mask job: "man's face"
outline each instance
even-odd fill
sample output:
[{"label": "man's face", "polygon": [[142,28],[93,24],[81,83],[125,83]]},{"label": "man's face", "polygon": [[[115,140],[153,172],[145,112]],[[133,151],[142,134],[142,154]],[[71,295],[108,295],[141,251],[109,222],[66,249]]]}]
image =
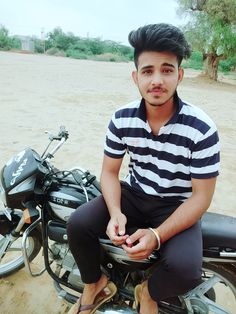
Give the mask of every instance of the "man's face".
[{"label": "man's face", "polygon": [[138,59],[138,69],[132,73],[134,81],[139,89],[141,96],[145,99],[146,103],[155,106],[161,106],[170,101],[171,101],[177,87],[178,83],[182,80],[183,76],[183,70],[178,66],[178,62],[177,58],[174,54],[167,52],[160,52],[146,51],[141,53]]}]

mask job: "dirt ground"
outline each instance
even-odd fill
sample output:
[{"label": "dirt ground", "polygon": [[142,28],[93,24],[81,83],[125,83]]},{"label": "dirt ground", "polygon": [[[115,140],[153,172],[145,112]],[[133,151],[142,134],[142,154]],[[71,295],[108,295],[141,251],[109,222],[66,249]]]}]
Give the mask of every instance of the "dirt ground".
[{"label": "dirt ground", "polygon": [[[110,118],[115,109],[140,96],[131,79],[132,64],[96,62],[40,55],[35,55],[0,52],[0,168],[14,154],[29,146],[41,153],[46,146],[47,140],[46,130],[56,133],[61,125],[65,125],[69,132],[70,136],[68,141],[57,155],[54,162],[57,167],[67,169],[77,165],[90,170],[99,177],[103,152],[104,135]],[[186,70],[184,80],[179,87],[179,94],[183,99],[201,107],[211,116],[218,126],[221,143],[221,173],[219,177],[213,201],[209,210],[230,215],[236,216],[236,192],[235,188],[236,176],[236,112],[235,108],[236,90],[236,76],[220,77],[220,82],[212,82],[200,75],[198,71]],[[41,314],[66,313],[67,305],[57,297],[51,278],[45,272],[41,277],[31,278],[24,269],[15,274],[0,280],[0,313],[7,314],[17,313],[22,314]],[[38,268],[43,265],[41,254],[34,262],[34,266]],[[125,174],[124,168],[121,175]]]}]

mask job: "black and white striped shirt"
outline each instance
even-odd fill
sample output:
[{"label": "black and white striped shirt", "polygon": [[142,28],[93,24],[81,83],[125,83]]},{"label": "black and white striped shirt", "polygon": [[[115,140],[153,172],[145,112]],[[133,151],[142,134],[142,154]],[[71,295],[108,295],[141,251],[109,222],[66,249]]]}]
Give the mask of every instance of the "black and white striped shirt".
[{"label": "black and white striped shirt", "polygon": [[130,155],[129,169],[129,173],[124,180],[127,183],[133,188],[151,195],[180,200],[184,200],[191,196],[192,192],[191,178],[208,178],[217,176],[219,169],[219,140],[216,127],[212,120],[199,108],[182,101],[176,94],[176,98],[178,105],[178,109],[170,121],[161,128],[158,135],[154,135],[146,118],[146,112],[144,100],[135,101],[117,110],[113,116],[108,128],[105,145],[105,154],[110,157],[115,158],[122,158],[126,152]]}]

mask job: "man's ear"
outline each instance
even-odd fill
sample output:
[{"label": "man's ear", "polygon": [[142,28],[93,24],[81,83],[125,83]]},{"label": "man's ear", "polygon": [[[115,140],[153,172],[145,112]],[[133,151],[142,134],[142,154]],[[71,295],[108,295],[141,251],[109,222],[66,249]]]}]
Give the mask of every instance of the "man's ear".
[{"label": "man's ear", "polygon": [[132,71],[132,77],[135,84],[137,85],[138,81],[138,78],[137,71]]},{"label": "man's ear", "polygon": [[180,67],[179,66],[178,73],[178,83],[179,83],[183,80],[184,74],[184,69]]}]

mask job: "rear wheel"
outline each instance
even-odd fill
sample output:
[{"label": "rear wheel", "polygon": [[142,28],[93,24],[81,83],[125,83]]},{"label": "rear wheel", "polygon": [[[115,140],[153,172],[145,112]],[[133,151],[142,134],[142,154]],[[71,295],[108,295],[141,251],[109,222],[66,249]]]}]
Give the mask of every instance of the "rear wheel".
[{"label": "rear wheel", "polygon": [[209,313],[235,313],[236,305],[236,264],[234,263],[231,264],[227,263],[203,263],[203,279],[210,284],[207,287],[214,290],[215,298],[214,302],[211,304],[209,304]]},{"label": "rear wheel", "polygon": [[163,314],[180,313],[185,314],[190,313],[203,314],[207,313],[212,314],[230,314],[235,313],[236,305],[236,264],[220,263],[204,263],[202,276],[203,282],[197,287],[183,297],[170,299],[165,302],[160,302],[159,307],[159,312]]},{"label": "rear wheel", "polygon": [[[10,245],[5,251],[0,259],[0,277],[4,277],[9,275],[15,272],[24,267],[24,261],[21,248],[21,243],[22,237],[20,237],[10,244]],[[26,243],[27,250],[27,254],[31,262],[36,256],[39,252],[41,248],[41,234],[38,229],[34,229],[30,234],[27,240],[27,245]],[[0,234],[0,251],[4,246],[11,234],[3,234],[5,235]]]}]

